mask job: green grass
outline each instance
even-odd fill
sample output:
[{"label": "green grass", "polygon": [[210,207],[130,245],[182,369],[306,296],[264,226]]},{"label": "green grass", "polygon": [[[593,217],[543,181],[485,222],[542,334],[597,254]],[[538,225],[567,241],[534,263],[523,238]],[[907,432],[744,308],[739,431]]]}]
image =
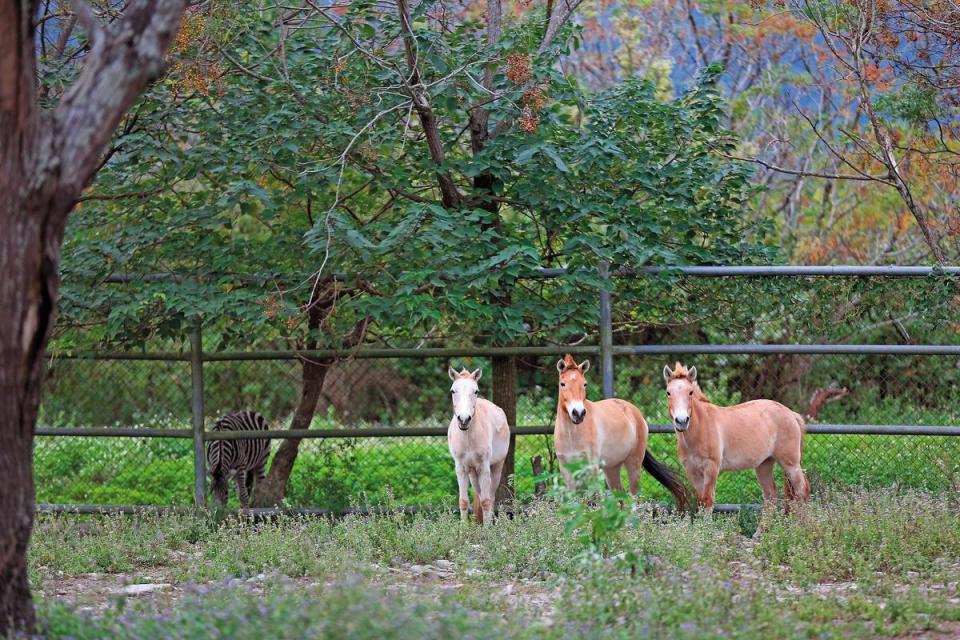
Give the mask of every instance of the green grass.
[{"label": "green grass", "polygon": [[[444,437],[304,441],[288,490],[288,505],[340,509],[360,505],[452,504],[457,492],[455,475]],[[191,505],[193,482],[192,444],[187,440],[39,437],[34,451],[38,502],[77,503]],[[960,438],[917,436],[852,436],[808,435],[803,461],[816,491],[828,486],[906,486],[934,491],[945,490],[957,482]],[[518,438],[515,482],[521,500],[533,495],[534,479],[530,459],[538,454],[547,460],[550,436],[525,436]],[[754,472],[722,473],[717,488],[717,502],[754,503],[761,499]],[[676,456],[674,435],[653,434],[649,446],[654,455],[682,473]],[[640,493],[653,501],[669,501],[669,495],[645,472]]]},{"label": "green grass", "polygon": [[[39,516],[30,552],[31,581],[51,595],[71,575],[123,573],[130,579],[161,573],[184,593],[176,601],[116,599],[100,613],[82,612],[52,595],[40,597],[41,630],[50,638],[328,637],[333,638],[475,637],[524,638],[834,638],[871,637],[932,629],[960,618],[956,583],[960,577],[960,495],[952,491],[940,496],[918,491],[882,489],[819,495],[802,516],[775,516],[752,541],[737,516],[688,521],[640,512],[634,523],[616,533],[607,559],[589,559],[565,531],[565,518],[551,502],[539,502],[513,519],[502,518],[491,527],[461,526],[454,515],[390,515],[328,519],[284,517],[261,521],[239,518],[216,521],[194,515],[113,517]],[[452,562],[452,574],[438,579],[414,575],[410,565],[429,565],[441,560]],[[614,559],[628,550],[641,560],[633,572]]]},{"label": "green grass", "polygon": [[[452,505],[458,489],[445,437],[429,437],[326,440],[304,440],[288,488],[287,505],[341,509],[362,505]],[[192,443],[185,439],[38,437],[34,457],[39,502],[56,503],[191,505],[193,501]],[[815,491],[831,486],[904,486],[940,492],[956,485],[960,476],[960,437],[898,436],[808,435],[803,458]],[[824,405],[823,422],[950,425],[960,423],[960,402],[933,409],[899,397],[883,396],[873,387],[861,386],[842,402]],[[552,436],[524,436],[517,439],[515,487],[521,500],[529,499],[535,488],[530,460],[539,454],[547,462],[552,444]],[[631,378],[629,369],[621,369],[619,380],[628,388],[625,396],[643,408],[650,423],[668,422],[666,403],[656,380]],[[759,503],[760,491],[753,471],[721,474],[717,489],[718,503]],[[544,393],[520,396],[517,408],[521,424],[550,425],[554,421],[555,399]],[[673,434],[653,434],[648,444],[653,454],[680,472]],[[423,418],[423,410],[409,411],[404,426],[444,427],[448,416],[442,413],[434,419]],[[643,474],[640,493],[652,500],[669,502],[669,495],[647,474]],[[720,379],[709,391],[715,401],[728,405],[745,399],[727,391]],[[313,428],[331,429],[341,427],[332,412],[315,418]],[[169,417],[144,423],[171,428],[188,427]],[[47,424],[75,424],[71,418],[50,414]]]}]

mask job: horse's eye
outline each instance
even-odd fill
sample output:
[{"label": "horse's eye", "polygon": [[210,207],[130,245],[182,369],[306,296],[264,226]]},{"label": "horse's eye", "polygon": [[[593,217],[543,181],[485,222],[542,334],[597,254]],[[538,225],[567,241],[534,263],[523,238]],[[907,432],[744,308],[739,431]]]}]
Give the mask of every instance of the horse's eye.
[{"label": "horse's eye", "polygon": [[450,391],[451,395],[455,394],[455,392],[456,391],[452,390]]},{"label": "horse's eye", "polygon": [[566,384],[563,382],[561,382],[560,385],[560,387],[566,387]]},{"label": "horse's eye", "polygon": [[478,392],[479,394],[478,390],[473,393],[475,394],[473,395],[478,396]]},{"label": "horse's eye", "polygon": [[671,395],[669,391],[667,391],[666,394],[668,396],[670,396]]},{"label": "horse's eye", "polygon": [[693,391],[691,390],[688,395],[691,396],[693,395]]}]

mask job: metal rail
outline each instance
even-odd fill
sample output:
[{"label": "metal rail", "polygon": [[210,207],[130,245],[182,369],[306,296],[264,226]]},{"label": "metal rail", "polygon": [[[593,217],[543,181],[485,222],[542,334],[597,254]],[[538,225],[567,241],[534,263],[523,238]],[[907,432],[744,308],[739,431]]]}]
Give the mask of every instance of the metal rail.
[{"label": "metal rail", "polygon": [[[598,345],[561,346],[539,347],[496,347],[361,349],[347,351],[331,350],[225,352],[202,353],[202,362],[255,361],[338,358],[342,359],[425,358],[516,356],[538,357],[563,355],[569,353],[576,356],[601,354],[602,348]],[[659,345],[611,346],[611,355],[750,354],[865,354],[888,355],[960,355],[960,345],[849,344],[675,344]],[[72,354],[56,354],[55,359],[192,361],[191,354],[168,353],[129,354],[77,352]]]},{"label": "metal rail", "polygon": [[[203,441],[257,439],[324,439],[442,437],[447,435],[447,427],[425,428],[381,428],[281,430],[216,432],[208,431],[203,433]],[[807,433],[814,435],[895,435],[918,436],[960,436],[960,425],[881,425],[859,424],[823,424],[808,424]],[[156,429],[95,427],[87,428],[62,428],[38,427],[35,431],[35,436],[107,437],[194,438],[194,431],[187,429],[172,430]],[[553,435],[553,425],[517,426],[511,431],[518,436]],[[674,433],[670,424],[649,424],[649,432],[655,434],[665,434]]]},{"label": "metal rail", "polygon": [[[920,277],[950,275],[960,275],[960,266],[921,266],[799,265],[754,266],[734,265],[728,266],[716,265],[712,266],[651,266],[635,268],[619,267],[611,271],[611,275],[620,277],[664,274],[706,277],[780,277],[787,276],[842,277]],[[258,284],[287,279],[304,280],[313,277],[312,273],[291,274],[205,273],[152,272],[139,274],[111,274],[98,278],[102,283],[123,284],[143,282],[174,282],[231,279]],[[548,279],[561,277],[569,273],[565,267],[536,269],[525,275],[524,279]],[[346,282],[351,278],[350,274],[336,273],[333,278]],[[95,274],[74,274],[83,277],[98,279]]]},{"label": "metal rail", "polygon": [[835,277],[919,277],[947,275],[960,275],[960,266],[867,266],[849,265],[821,266],[784,265],[780,266],[696,266],[674,267],[644,267],[636,270],[632,273],[647,274],[675,273],[687,276],[712,277],[730,277],[741,276],[764,277],[802,276]]},{"label": "metal rail", "polygon": [[612,350],[614,355],[703,354],[866,354],[891,355],[960,355],[960,345],[916,345],[882,344],[877,345],[863,344],[699,344],[695,345],[658,345],[614,346]]},{"label": "metal rail", "polygon": [[193,438],[194,433],[192,429],[173,429],[110,427],[51,427],[37,426],[34,431],[34,436],[83,437],[124,437],[147,438]]}]

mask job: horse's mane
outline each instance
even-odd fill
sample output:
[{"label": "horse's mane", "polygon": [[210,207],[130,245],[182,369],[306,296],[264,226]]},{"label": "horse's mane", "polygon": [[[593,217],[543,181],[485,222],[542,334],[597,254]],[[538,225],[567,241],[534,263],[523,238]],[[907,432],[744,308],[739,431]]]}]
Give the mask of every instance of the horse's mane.
[{"label": "horse's mane", "polygon": [[676,361],[674,369],[671,373],[670,380],[683,379],[691,383],[694,389],[694,397],[700,400],[710,402],[700,388],[698,382],[690,379],[689,368]]}]

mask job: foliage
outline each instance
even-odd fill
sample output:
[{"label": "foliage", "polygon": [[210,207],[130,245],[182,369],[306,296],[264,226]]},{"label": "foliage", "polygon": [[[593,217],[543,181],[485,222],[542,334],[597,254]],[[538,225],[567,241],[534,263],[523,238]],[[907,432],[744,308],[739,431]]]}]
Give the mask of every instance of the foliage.
[{"label": "foliage", "polygon": [[[550,494],[559,504],[559,513],[568,519],[564,528],[566,535],[573,537],[581,546],[582,550],[578,557],[586,562],[609,558],[612,541],[624,528],[635,524],[636,520],[632,513],[634,506],[632,497],[626,491],[612,491],[607,488],[606,480],[597,462],[581,460],[564,465],[574,484],[574,488],[568,487],[557,474],[552,474]],[[637,558],[631,549],[617,560],[636,570]]]},{"label": "foliage", "polygon": [[[609,91],[591,91],[553,65],[563,40],[538,57],[538,13],[509,18],[497,46],[481,46],[481,25],[471,20],[446,22],[436,17],[432,2],[418,6],[415,32],[421,74],[446,152],[445,171],[464,186],[489,177],[492,189],[467,189],[457,207],[441,201],[431,177],[439,169],[420,138],[425,132],[411,114],[412,104],[394,69],[406,67],[402,49],[386,46],[402,36],[398,16],[364,3],[353,3],[336,24],[316,12],[305,12],[305,27],[284,36],[273,27],[275,9],[198,13],[202,34],[180,54],[218,61],[207,86],[188,91],[176,72],[155,87],[115,142],[116,149],[67,232],[60,347],[110,343],[133,345],[161,339],[180,340],[196,318],[204,318],[209,346],[305,337],[303,306],[314,286],[303,277],[318,270],[350,274],[338,289],[336,306],[317,338],[333,346],[363,317],[373,321],[378,335],[466,336],[503,343],[547,335],[559,340],[592,330],[593,320],[578,311],[596,296],[598,262],[606,259],[619,266],[768,260],[762,233],[741,214],[751,192],[747,167],[716,155],[735,144],[723,124],[724,107],[714,87],[719,68],[711,67],[676,100],[659,100],[653,83],[630,80]],[[519,119],[474,152],[461,133],[480,103],[497,125]],[[200,280],[92,286],[103,274],[172,271],[201,276]],[[541,267],[569,266],[571,275],[544,283],[524,280]],[[268,75],[262,50],[283,50],[280,75]],[[243,273],[287,274],[267,283],[245,281]],[[469,80],[492,70],[492,88],[486,92]],[[526,112],[535,112],[536,124],[522,129]]]}]

